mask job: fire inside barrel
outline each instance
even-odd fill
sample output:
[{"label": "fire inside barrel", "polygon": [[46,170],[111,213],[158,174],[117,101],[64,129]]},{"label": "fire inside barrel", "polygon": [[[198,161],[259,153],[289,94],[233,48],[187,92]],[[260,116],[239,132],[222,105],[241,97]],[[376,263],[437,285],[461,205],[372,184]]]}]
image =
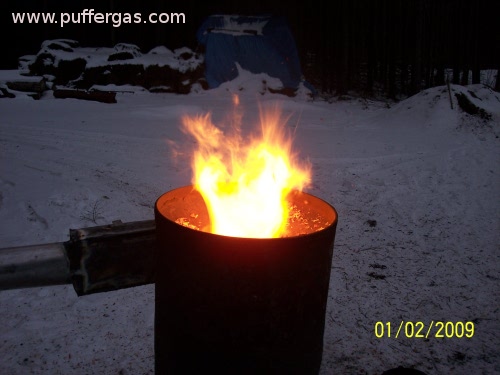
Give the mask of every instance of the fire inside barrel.
[{"label": "fire inside barrel", "polygon": [[[242,136],[241,117],[237,116],[226,134],[222,126],[213,125],[210,114],[183,118],[183,130],[196,139],[198,147],[193,154],[193,184],[203,197],[210,217],[210,232],[227,236],[260,238],[283,237],[287,230],[288,216],[297,214],[289,204],[289,195],[293,190],[301,191],[310,181],[310,166],[308,162],[300,161],[292,151],[292,138],[285,130],[285,123],[279,107],[275,106],[260,111],[260,134]],[[236,95],[233,102],[237,107],[239,102]]]},{"label": "fire inside barrel", "polygon": [[[280,237],[290,237],[312,233],[325,228],[332,223],[325,217],[324,213],[318,212],[317,207],[311,206],[307,195],[294,190],[288,196],[287,205],[288,216]],[[181,204],[176,204],[177,197],[171,197],[172,201],[166,200],[170,198],[165,197],[166,202],[162,203],[165,211],[167,211],[168,216],[178,224],[185,226],[192,229],[212,233],[212,228],[206,206],[202,197],[196,190],[192,189],[189,198]],[[240,216],[245,217],[245,213],[243,211]]]}]

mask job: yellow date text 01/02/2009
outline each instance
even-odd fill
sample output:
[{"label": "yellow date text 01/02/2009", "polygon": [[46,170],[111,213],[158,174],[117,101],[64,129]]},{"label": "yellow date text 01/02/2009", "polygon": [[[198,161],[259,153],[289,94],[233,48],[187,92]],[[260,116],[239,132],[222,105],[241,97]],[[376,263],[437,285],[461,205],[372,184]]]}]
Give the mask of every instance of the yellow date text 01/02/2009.
[{"label": "yellow date text 01/02/2009", "polygon": [[466,338],[471,339],[474,335],[474,331],[475,327],[474,322],[470,321],[465,322],[459,321],[455,322],[449,321],[431,321],[427,324],[421,321],[411,322],[413,321],[401,321],[398,325],[394,325],[390,322],[377,321],[374,326],[374,333],[377,338],[399,338],[401,337],[423,339],[435,338],[439,339],[452,338]]}]

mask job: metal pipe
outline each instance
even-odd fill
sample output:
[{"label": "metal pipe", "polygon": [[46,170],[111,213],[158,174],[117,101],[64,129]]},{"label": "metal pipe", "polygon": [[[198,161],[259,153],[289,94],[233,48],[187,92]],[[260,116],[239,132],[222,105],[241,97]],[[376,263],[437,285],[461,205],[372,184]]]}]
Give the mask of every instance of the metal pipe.
[{"label": "metal pipe", "polygon": [[35,245],[0,249],[0,290],[24,288],[52,285],[66,284],[71,283],[71,279],[69,267],[69,261],[66,256],[66,252],[63,243],[49,243],[51,244]]},{"label": "metal pipe", "polygon": [[155,282],[155,266],[154,257],[156,245],[155,224],[154,220],[125,223],[118,221],[107,225],[70,230],[70,240],[65,242],[7,248],[0,249],[0,290],[15,289],[72,283],[78,296],[116,290]]}]

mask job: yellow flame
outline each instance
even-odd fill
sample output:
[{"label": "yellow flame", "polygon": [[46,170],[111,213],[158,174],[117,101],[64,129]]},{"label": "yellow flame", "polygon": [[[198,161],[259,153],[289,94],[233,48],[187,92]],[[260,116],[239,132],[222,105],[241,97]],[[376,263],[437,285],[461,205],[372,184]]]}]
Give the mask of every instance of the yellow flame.
[{"label": "yellow flame", "polygon": [[[244,143],[238,126],[234,127],[232,134],[226,136],[223,131],[212,123],[210,114],[183,118],[184,130],[193,136],[198,142],[198,148],[193,155],[193,185],[202,195],[209,211],[212,233],[237,237],[269,238],[284,236],[289,212],[287,196],[293,190],[301,190],[310,180],[310,165],[300,166],[296,161],[291,149],[291,138],[285,134],[283,121],[280,110],[276,107],[269,111],[261,112],[261,133],[259,137],[253,137]],[[232,98],[235,105],[240,104],[237,96]]]}]

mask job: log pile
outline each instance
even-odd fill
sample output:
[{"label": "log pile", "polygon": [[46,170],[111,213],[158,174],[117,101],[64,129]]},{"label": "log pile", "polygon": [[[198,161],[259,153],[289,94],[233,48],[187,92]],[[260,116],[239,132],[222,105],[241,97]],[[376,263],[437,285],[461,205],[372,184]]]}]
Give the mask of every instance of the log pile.
[{"label": "log pile", "polygon": [[54,97],[63,99],[68,98],[80,99],[85,100],[96,101],[106,103],[116,103],[116,93],[111,91],[89,90],[67,89],[55,89],[53,93]]}]

